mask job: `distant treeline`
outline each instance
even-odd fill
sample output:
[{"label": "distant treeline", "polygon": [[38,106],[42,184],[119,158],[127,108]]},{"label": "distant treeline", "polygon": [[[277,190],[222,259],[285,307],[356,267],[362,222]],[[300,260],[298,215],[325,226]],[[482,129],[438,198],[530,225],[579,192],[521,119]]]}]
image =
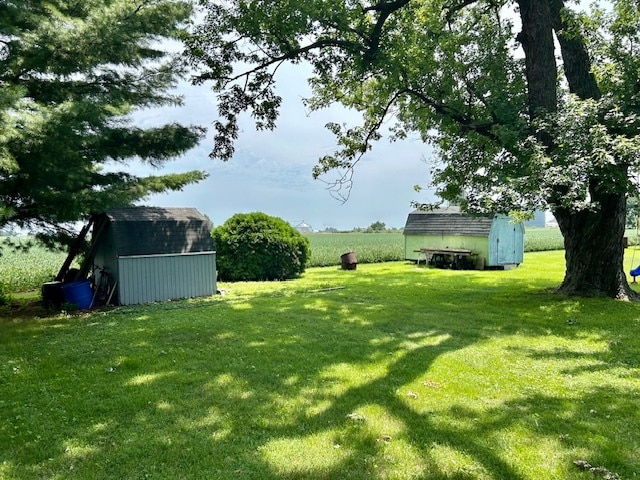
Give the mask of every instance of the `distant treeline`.
[{"label": "distant treeline", "polygon": [[402,233],[404,228],[386,227],[385,223],[380,221],[376,221],[367,227],[355,227],[350,230],[340,230],[335,228],[329,227],[322,231],[313,233]]}]

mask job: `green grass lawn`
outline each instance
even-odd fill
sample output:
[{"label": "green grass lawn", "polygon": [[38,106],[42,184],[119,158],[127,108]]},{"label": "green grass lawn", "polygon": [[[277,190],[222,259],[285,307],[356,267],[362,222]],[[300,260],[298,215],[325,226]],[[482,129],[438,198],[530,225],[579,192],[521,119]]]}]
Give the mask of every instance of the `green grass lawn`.
[{"label": "green grass lawn", "polygon": [[[603,299],[566,299],[553,293],[564,272],[562,252],[527,253],[521,267],[507,271],[457,271],[432,269],[405,262],[365,264],[350,272],[331,267],[309,269],[301,279],[284,282],[223,284],[226,296],[44,318],[14,317],[0,320],[0,479],[503,479],[507,480],[633,478],[640,476],[640,305]],[[598,469],[591,472],[578,460]]]},{"label": "green grass lawn", "polygon": [[[398,261],[405,260],[405,241],[402,232],[369,233],[357,232],[349,233],[317,233],[305,234],[311,245],[311,256],[307,268],[341,265],[341,254],[355,250],[359,264]],[[8,242],[16,242],[23,245],[29,241],[28,237],[7,239],[0,236],[0,304],[2,299],[2,292],[12,297],[17,293],[39,291],[43,283],[53,280],[68,255],[64,252],[52,252],[37,244],[27,252],[11,248]],[[525,252],[556,250],[563,249],[563,238],[558,228],[546,228],[528,227],[525,232],[524,245]],[[637,245],[639,236],[637,230],[626,230],[629,245]],[[640,265],[640,254],[636,263]]]}]

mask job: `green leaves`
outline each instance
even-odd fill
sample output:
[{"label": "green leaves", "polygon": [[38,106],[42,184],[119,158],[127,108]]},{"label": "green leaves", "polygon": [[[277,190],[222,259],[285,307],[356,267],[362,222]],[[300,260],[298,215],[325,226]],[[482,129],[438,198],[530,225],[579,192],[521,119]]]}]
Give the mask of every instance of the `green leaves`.
[{"label": "green leaves", "polygon": [[[570,9],[561,10],[557,26],[565,42],[587,42],[598,60],[593,69],[620,114],[601,118],[600,134],[593,125],[588,135],[596,135],[582,146],[601,142],[600,155],[587,160],[561,146],[567,144],[561,136],[578,134],[572,126],[557,128],[559,122],[572,120],[558,117],[546,132],[560,148],[540,154],[535,136],[542,132],[531,122],[527,78],[512,13],[508,2],[474,1],[455,6],[440,0],[420,2],[373,2],[364,6],[359,2],[322,0],[299,2],[261,0],[252,2],[233,1],[222,4],[205,2],[208,15],[188,44],[188,57],[199,72],[198,80],[215,79],[214,89],[219,93],[219,114],[213,156],[228,159],[234,154],[233,145],[238,136],[237,118],[245,110],[254,116],[257,128],[275,128],[281,100],[274,93],[278,67],[284,62],[309,62],[315,71],[310,81],[314,95],[304,103],[313,110],[338,102],[363,114],[361,126],[330,124],[326,127],[335,134],[339,150],[320,159],[312,172],[317,179],[330,170],[349,171],[387,128],[400,138],[413,130],[438,147],[442,162],[431,172],[440,194],[449,200],[460,200],[460,195],[476,197],[475,208],[530,209],[550,202],[546,160],[550,160],[556,170],[583,171],[584,161],[602,169],[607,164],[630,164],[635,151],[631,140],[640,125],[635,115],[640,97],[636,91],[640,64],[631,47],[639,42],[640,15],[625,2],[615,2],[614,13],[574,14]],[[620,178],[606,188],[627,189],[627,181]],[[574,176],[584,190],[589,175]],[[613,143],[603,137],[618,135]]]},{"label": "green leaves", "polygon": [[283,280],[297,277],[304,271],[310,256],[309,240],[282,219],[259,212],[244,214],[237,214],[228,219],[224,224],[215,228],[212,233],[217,254],[217,264],[219,279],[223,281],[270,280]]},{"label": "green leaves", "polygon": [[[227,160],[234,154],[233,145],[238,135],[237,119],[242,112],[249,111],[255,118],[257,128],[275,128],[280,103],[274,92],[278,67],[285,61],[310,63],[314,73],[310,81],[314,95],[304,102],[310,109],[320,109],[336,101],[362,114],[363,121],[361,126],[328,124],[327,128],[336,135],[339,150],[320,159],[312,174],[317,178],[333,169],[349,171],[387,128],[399,139],[412,130],[441,146],[456,145],[462,136],[467,150],[473,146],[476,153],[485,151],[488,142],[493,142],[492,153],[502,148],[515,152],[526,123],[526,95],[522,63],[511,55],[513,36],[511,21],[499,15],[500,8],[493,3],[478,2],[453,9],[440,0],[424,2],[375,2],[364,7],[358,2],[317,0],[307,2],[237,1],[206,6],[207,18],[196,28],[187,50],[191,63],[198,71],[197,81],[214,80],[214,90],[218,92],[220,120],[216,122],[216,135],[212,156]],[[454,150],[451,157],[462,160],[464,156]]]},{"label": "green leaves", "polygon": [[181,38],[192,11],[191,2],[176,0],[152,0],[141,2],[122,0],[89,0],[82,2],[58,1],[47,2],[13,2],[0,5],[0,136],[0,203],[3,213],[0,225],[8,223],[45,228],[64,228],[64,223],[77,221],[86,215],[116,205],[127,205],[168,189],[178,190],[207,176],[200,172],[141,178],[128,174],[120,165],[136,159],[158,168],[196,145],[206,131],[201,127],[170,124],[149,128],[139,128],[132,123],[131,116],[138,109],[180,104],[182,100],[170,91],[185,73],[185,67],[167,49],[167,42]]},{"label": "green leaves", "polygon": [[[376,139],[391,131],[391,138],[403,138],[413,131],[437,148],[438,158],[432,164],[433,187],[442,199],[458,203],[467,210],[489,212],[552,210],[568,240],[568,258],[583,259],[587,266],[568,261],[566,294],[592,294],[593,277],[603,278],[603,293],[633,296],[617,266],[603,273],[602,262],[619,263],[625,196],[636,189],[628,177],[638,171],[638,135],[640,131],[640,56],[636,53],[640,38],[640,14],[634,2],[614,0],[612,9],[576,14],[565,1],[503,0],[448,1],[444,0],[394,1],[309,0],[304,2],[264,0],[205,2],[208,16],[195,30],[187,52],[200,81],[213,79],[220,113],[213,156],[229,159],[239,133],[237,118],[246,111],[254,115],[257,128],[275,128],[279,105],[273,90],[280,64],[306,62],[312,66],[312,97],[304,102],[312,110],[339,103],[362,114],[359,125],[327,124],[336,137],[338,151],[322,157],[312,171],[315,178],[337,168],[340,178],[328,189],[341,199],[348,199],[354,167]],[[598,254],[610,250],[614,255],[600,262]],[[583,252],[577,238],[590,238]]]}]

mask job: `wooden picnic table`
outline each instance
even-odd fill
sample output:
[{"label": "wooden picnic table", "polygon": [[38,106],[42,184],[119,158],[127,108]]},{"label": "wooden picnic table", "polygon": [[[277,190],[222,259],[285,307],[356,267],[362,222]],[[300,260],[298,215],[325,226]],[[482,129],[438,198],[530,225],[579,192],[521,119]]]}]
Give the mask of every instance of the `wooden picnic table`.
[{"label": "wooden picnic table", "polygon": [[425,264],[429,264],[439,268],[468,269],[470,265],[474,265],[470,257],[477,255],[468,249],[438,248],[429,248],[423,247],[413,252],[419,253],[417,264],[419,265],[420,261],[424,260]]}]

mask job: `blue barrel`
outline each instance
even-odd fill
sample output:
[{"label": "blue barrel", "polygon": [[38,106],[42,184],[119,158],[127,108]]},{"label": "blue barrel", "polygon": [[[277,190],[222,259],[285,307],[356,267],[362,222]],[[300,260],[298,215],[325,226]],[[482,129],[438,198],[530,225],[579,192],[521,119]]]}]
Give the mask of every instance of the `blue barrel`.
[{"label": "blue barrel", "polygon": [[89,280],[80,280],[64,284],[63,284],[62,288],[64,295],[65,301],[76,305],[81,310],[90,308],[93,296],[93,292]]}]

